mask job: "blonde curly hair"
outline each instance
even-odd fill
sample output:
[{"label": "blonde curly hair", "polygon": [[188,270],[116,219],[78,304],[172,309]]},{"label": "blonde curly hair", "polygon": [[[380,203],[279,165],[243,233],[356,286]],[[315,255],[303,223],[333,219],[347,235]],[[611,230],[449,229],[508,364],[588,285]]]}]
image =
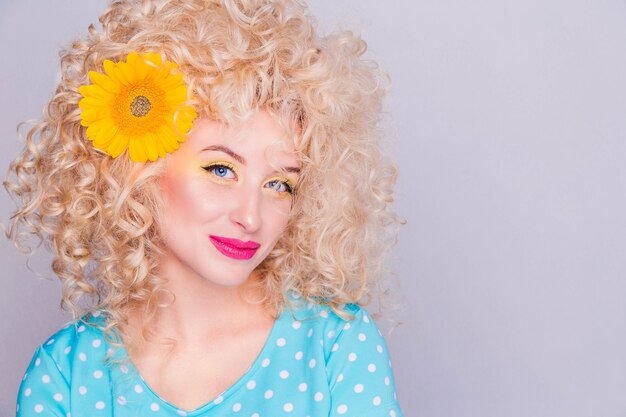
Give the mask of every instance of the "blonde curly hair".
[{"label": "blonde curly hair", "polygon": [[35,235],[55,253],[52,268],[63,284],[62,306],[78,317],[90,308],[102,309],[109,317],[106,335],[125,330],[130,309],[140,305],[153,312],[158,307],[155,298],[164,285],[157,273],[163,246],[158,225],[162,203],[157,181],[167,160],[144,164],[131,162],[126,154],[114,159],[91,146],[80,123],[79,86],[89,84],[88,71],[101,71],[104,60],[121,61],[131,52],[158,52],[178,64],[193,95],[198,114],[235,126],[243,124],[258,109],[268,109],[297,135],[297,151],[302,159],[302,172],[290,220],[284,235],[261,265],[263,302],[276,312],[296,299],[329,305],[337,312],[347,303],[364,303],[378,286],[384,254],[396,240],[399,219],[390,206],[397,171],[382,148],[381,105],[389,80],[373,61],[362,58],[367,44],[349,31],[319,38],[303,4],[296,0],[114,0],[101,17],[102,31],[90,26],[88,35],[61,52],[61,81],[40,122],[27,133],[25,150],[12,162],[4,186],[19,205],[5,234],[20,247],[23,236]]}]

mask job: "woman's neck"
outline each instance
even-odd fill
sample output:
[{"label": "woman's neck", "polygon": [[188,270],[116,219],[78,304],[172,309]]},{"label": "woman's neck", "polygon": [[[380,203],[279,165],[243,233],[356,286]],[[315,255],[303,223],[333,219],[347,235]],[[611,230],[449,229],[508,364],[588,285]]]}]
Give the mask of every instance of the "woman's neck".
[{"label": "woman's neck", "polygon": [[[266,320],[272,316],[261,303],[253,302],[260,298],[258,283],[260,277],[255,272],[240,286],[227,286],[217,285],[187,269],[183,268],[177,260],[165,256],[160,263],[160,274],[165,280],[163,295],[157,299],[166,307],[157,308],[155,315],[148,323],[157,340],[165,338],[176,340],[177,345],[196,345],[226,331],[236,331],[259,319]],[[147,319],[143,314],[133,314],[131,326],[138,330],[137,325],[143,326]]]}]

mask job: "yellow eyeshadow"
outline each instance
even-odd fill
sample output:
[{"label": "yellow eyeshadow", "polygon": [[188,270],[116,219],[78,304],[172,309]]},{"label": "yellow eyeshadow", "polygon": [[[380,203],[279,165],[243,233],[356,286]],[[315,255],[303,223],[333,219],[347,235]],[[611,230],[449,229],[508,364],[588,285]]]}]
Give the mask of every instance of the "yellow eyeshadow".
[{"label": "yellow eyeshadow", "polygon": [[292,180],[286,177],[280,177],[276,176],[278,177],[273,177],[267,180],[266,184],[273,181],[278,181],[286,183],[288,185],[292,192],[290,193],[286,191],[284,192],[279,192],[282,194],[286,193],[289,194],[295,193],[295,191],[296,183]]},{"label": "yellow eyeshadow", "polygon": [[235,166],[231,163],[227,161],[223,161],[220,160],[216,161],[203,165],[203,169],[206,169],[217,166],[225,166],[235,171]]},{"label": "yellow eyeshadow", "polygon": [[210,178],[221,183],[230,183],[235,180],[231,178],[225,178],[221,177],[210,171],[211,168],[218,167],[225,167],[233,171],[235,177],[238,177],[237,171],[235,165],[228,161],[218,160],[202,166],[204,170],[212,174]]}]

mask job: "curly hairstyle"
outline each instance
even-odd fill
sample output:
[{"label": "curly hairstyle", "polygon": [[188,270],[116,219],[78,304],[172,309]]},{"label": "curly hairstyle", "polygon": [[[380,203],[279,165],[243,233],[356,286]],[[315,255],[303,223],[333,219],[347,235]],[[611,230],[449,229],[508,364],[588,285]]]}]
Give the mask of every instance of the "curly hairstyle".
[{"label": "curly hairstyle", "polygon": [[120,330],[123,335],[130,309],[141,305],[149,311],[159,308],[156,295],[164,286],[157,272],[163,248],[158,225],[162,201],[157,183],[167,159],[145,164],[131,162],[126,154],[114,159],[91,146],[80,123],[79,86],[89,84],[88,70],[100,71],[104,60],[121,61],[130,52],[157,52],[177,63],[192,93],[198,114],[235,126],[242,124],[260,108],[268,109],[285,126],[297,126],[297,152],[301,156],[302,172],[288,227],[269,256],[261,264],[263,302],[276,312],[298,299],[328,305],[339,313],[345,303],[366,303],[379,285],[383,256],[395,242],[399,219],[390,206],[397,170],[386,155],[380,121],[388,79],[375,62],[363,58],[366,42],[349,32],[318,37],[304,5],[296,0],[117,0],[101,16],[101,31],[90,25],[88,35],[61,52],[61,80],[40,121],[27,133],[24,151],[11,163],[4,185],[18,205],[5,234],[20,247],[23,236],[34,235],[54,253],[52,269],[62,282],[62,306],[76,317],[93,308],[102,309],[109,317],[105,335],[112,338]]}]

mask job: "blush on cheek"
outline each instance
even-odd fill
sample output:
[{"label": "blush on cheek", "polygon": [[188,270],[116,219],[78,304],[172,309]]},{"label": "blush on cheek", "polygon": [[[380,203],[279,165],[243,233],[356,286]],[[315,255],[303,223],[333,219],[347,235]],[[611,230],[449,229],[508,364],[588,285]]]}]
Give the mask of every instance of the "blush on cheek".
[{"label": "blush on cheek", "polygon": [[228,211],[228,207],[234,201],[230,187],[214,183],[201,175],[197,176],[188,172],[179,172],[177,176],[175,172],[168,172],[168,175],[162,178],[161,187],[165,204],[165,213],[171,217],[170,222],[177,218],[183,223],[192,222],[198,225],[204,224],[208,221],[216,219]]}]

